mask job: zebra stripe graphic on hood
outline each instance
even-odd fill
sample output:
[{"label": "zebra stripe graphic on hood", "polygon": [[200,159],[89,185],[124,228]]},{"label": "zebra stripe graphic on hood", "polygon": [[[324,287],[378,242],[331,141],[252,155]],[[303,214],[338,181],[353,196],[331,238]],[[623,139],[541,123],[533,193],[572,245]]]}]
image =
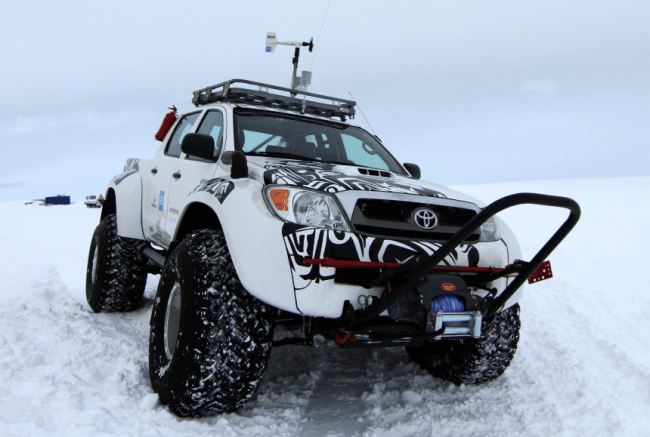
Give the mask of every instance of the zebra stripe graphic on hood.
[{"label": "zebra stripe graphic on hood", "polygon": [[308,163],[302,163],[294,161],[281,161],[276,163],[268,163],[264,164],[264,184],[270,184],[291,185],[333,193],[352,190],[363,191],[376,191],[426,196],[440,198],[448,198],[443,193],[399,180],[360,175],[349,175],[335,169],[335,164],[314,162]]}]

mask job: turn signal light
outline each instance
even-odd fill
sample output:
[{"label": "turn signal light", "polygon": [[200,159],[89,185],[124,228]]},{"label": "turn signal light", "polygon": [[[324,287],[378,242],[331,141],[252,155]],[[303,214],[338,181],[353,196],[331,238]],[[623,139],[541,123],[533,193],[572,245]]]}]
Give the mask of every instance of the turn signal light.
[{"label": "turn signal light", "polygon": [[288,211],[288,207],[289,191],[282,189],[272,189],[269,193],[272,202],[275,208],[279,211]]}]

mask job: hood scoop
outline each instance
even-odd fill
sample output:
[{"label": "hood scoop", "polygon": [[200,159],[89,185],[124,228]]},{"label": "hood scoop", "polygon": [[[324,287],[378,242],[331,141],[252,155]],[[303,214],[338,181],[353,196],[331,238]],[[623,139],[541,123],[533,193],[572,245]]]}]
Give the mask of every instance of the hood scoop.
[{"label": "hood scoop", "polygon": [[380,177],[384,177],[388,178],[392,177],[392,176],[391,172],[387,171],[383,171],[375,169],[362,168],[358,168],[359,173],[363,175]]}]

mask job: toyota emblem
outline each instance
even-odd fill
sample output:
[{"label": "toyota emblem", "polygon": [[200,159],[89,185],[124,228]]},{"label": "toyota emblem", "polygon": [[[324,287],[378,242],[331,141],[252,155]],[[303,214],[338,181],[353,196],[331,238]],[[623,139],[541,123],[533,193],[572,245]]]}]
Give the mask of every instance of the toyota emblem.
[{"label": "toyota emblem", "polygon": [[416,225],[423,229],[428,230],[432,229],[436,227],[438,223],[438,218],[436,214],[432,210],[428,209],[420,209],[415,212],[414,216],[414,220]]}]

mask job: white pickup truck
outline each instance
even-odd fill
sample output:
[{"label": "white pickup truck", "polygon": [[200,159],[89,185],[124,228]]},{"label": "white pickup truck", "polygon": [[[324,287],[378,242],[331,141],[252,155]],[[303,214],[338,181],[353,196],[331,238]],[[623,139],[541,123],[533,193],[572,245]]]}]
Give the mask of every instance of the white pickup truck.
[{"label": "white pickup truck", "polygon": [[[106,192],[100,222],[92,238],[87,269],[87,300],[93,311],[129,311],[140,307],[148,273],[161,274],[151,318],[150,355],[150,382],[164,404],[179,416],[197,416],[237,410],[252,396],[265,370],[272,348],[288,344],[321,345],[326,342],[343,347],[405,347],[411,357],[432,374],[458,384],[482,383],[497,378],[508,367],[515,353],[519,336],[519,302],[524,281],[534,282],[552,276],[546,258],[577,222],[581,210],[571,199],[533,194],[515,194],[487,206],[457,191],[420,180],[419,166],[399,163],[376,136],[347,121],[356,113],[352,101],[242,80],[232,80],[194,92],[195,108],[171,124],[154,159],[128,159],[123,172],[111,181]],[[565,208],[572,212],[566,222],[530,262],[524,262],[516,237],[496,213],[523,202]]]}]

